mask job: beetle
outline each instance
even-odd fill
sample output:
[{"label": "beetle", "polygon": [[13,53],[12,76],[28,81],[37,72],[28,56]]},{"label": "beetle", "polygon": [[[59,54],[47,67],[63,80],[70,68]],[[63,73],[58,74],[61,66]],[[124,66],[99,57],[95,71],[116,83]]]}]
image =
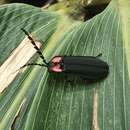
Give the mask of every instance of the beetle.
[{"label": "beetle", "polygon": [[109,72],[109,68],[108,64],[104,61],[98,58],[98,57],[102,55],[100,53],[99,55],[94,57],[95,56],[56,56],[52,58],[49,62],[46,61],[42,53],[35,43],[33,39],[26,30],[22,28],[22,31],[27,35],[31,42],[34,46],[34,47],[37,51],[37,52],[40,56],[43,61],[43,64],[31,63],[26,64],[19,69],[26,67],[27,66],[36,65],[40,66],[47,67],[48,71],[48,72],[53,73],[61,74],[65,74],[70,75],[68,74],[73,74],[78,76],[84,80],[91,81],[98,81],[103,79],[107,76]]}]

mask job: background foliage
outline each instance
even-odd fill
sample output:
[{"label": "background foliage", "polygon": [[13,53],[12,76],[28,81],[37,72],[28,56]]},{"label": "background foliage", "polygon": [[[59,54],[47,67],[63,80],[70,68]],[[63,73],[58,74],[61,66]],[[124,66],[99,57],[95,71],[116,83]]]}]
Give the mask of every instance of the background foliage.
[{"label": "background foliage", "polygon": [[[103,81],[89,85],[75,79],[74,83],[71,87],[65,80],[55,80],[52,75],[47,72],[46,68],[34,67],[28,68],[23,74],[19,74],[16,78],[0,96],[0,130],[7,130],[11,129],[20,130],[83,130],[93,129],[108,130],[130,130],[130,115],[129,108],[130,110],[129,67],[129,35],[130,19],[129,6],[130,2],[127,0],[124,1],[120,0],[113,0],[104,11],[86,22],[73,20],[72,18],[62,11],[50,11],[44,10],[31,6],[23,4],[18,4],[0,5],[0,64],[2,64],[8,57],[13,49],[17,47],[25,36],[23,32],[21,32],[20,28],[24,28],[30,32],[32,32],[33,38],[42,42],[43,44],[43,53],[48,61],[55,55],[90,55],[95,56],[103,52],[101,59],[105,61],[109,64],[110,70],[109,76]],[[41,62],[39,58],[35,57],[33,61]],[[16,114],[20,108],[20,111],[16,118]]]}]

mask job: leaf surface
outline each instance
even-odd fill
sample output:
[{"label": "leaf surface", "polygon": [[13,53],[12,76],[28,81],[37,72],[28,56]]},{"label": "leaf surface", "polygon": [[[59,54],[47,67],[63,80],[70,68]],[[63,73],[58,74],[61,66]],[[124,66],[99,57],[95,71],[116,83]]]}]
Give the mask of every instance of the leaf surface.
[{"label": "leaf surface", "polygon": [[[99,130],[115,130],[119,129],[130,130],[130,111],[129,113],[130,106],[129,69],[129,44],[130,40],[129,36],[130,18],[129,12],[130,12],[129,6],[130,2],[128,0],[124,1],[120,0],[113,0],[103,12],[86,22],[76,22],[57,12],[53,13],[49,11],[41,11],[40,9],[30,6],[19,4],[5,5],[0,7],[0,20],[1,24],[0,29],[1,38],[0,47],[0,63],[2,64],[8,57],[10,53],[22,40],[24,35],[20,32],[20,28],[25,28],[31,32],[32,32],[34,39],[43,42],[43,53],[48,61],[55,55],[80,55],[87,56],[85,55],[97,56],[100,52],[104,55],[100,58],[108,63],[110,71],[109,76],[103,81],[93,84],[87,84],[75,79],[72,86],[64,79],[61,80],[57,79],[47,72],[47,68],[37,67],[30,67],[23,73],[19,74],[16,78],[0,96],[0,130],[8,130],[13,123],[16,130],[70,130],[86,130],[90,129]],[[35,56],[32,61],[40,63],[42,61]]]}]

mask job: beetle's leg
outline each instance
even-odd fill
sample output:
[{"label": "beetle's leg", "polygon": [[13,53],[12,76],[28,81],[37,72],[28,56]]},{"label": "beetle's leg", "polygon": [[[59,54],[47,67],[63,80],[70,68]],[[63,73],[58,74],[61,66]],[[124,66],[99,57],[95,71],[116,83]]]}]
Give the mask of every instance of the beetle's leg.
[{"label": "beetle's leg", "polygon": [[65,75],[66,82],[70,84],[72,87],[74,83],[74,80],[73,79],[69,79],[67,75]]},{"label": "beetle's leg", "polygon": [[72,86],[74,85],[74,80],[67,79],[66,81],[67,83],[68,84]]},{"label": "beetle's leg", "polygon": [[98,58],[102,56],[102,53],[100,53],[95,57]]},{"label": "beetle's leg", "polygon": [[88,84],[92,83],[91,82],[91,80],[89,80],[85,77],[84,76],[80,76],[80,77],[82,80],[84,82]]},{"label": "beetle's leg", "polygon": [[27,35],[29,40],[30,40],[34,47],[37,51],[37,52],[40,56],[40,57],[46,65],[48,64],[45,59],[42,53],[38,47],[37,46],[34,40],[33,39],[25,29],[21,28],[22,31]]}]

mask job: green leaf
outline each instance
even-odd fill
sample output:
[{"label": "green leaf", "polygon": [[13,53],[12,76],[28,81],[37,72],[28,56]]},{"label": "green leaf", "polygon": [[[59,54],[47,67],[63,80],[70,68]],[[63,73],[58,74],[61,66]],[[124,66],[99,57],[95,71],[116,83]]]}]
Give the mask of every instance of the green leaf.
[{"label": "green leaf", "polygon": [[[93,84],[88,84],[76,79],[75,80],[73,85],[68,84],[65,79],[60,80],[58,79],[54,79],[53,75],[48,73],[46,68],[34,66],[35,67],[30,67],[24,72],[18,75],[10,85],[0,94],[0,130],[8,130],[12,127],[16,130],[84,130],[92,129],[101,130],[107,129],[112,130],[122,129],[126,130],[130,129],[130,111],[129,113],[130,106],[129,99],[130,101],[129,75],[130,77],[129,44],[130,40],[129,36],[130,32],[130,11],[129,6],[130,2],[127,0],[113,0],[103,12],[88,21],[84,22],[75,21],[61,12],[42,11],[42,10],[34,7],[22,4],[17,4],[5,5],[0,7],[0,38],[0,63],[2,64],[9,56],[12,50],[18,46],[24,37],[24,33],[19,29],[24,27],[27,31],[32,32],[33,38],[43,43],[42,51],[48,62],[54,55],[84,55],[82,56],[90,55],[95,56],[103,52],[101,59],[107,62],[110,68],[109,76],[103,81]],[[32,61],[40,63],[41,60],[35,56]]]}]

